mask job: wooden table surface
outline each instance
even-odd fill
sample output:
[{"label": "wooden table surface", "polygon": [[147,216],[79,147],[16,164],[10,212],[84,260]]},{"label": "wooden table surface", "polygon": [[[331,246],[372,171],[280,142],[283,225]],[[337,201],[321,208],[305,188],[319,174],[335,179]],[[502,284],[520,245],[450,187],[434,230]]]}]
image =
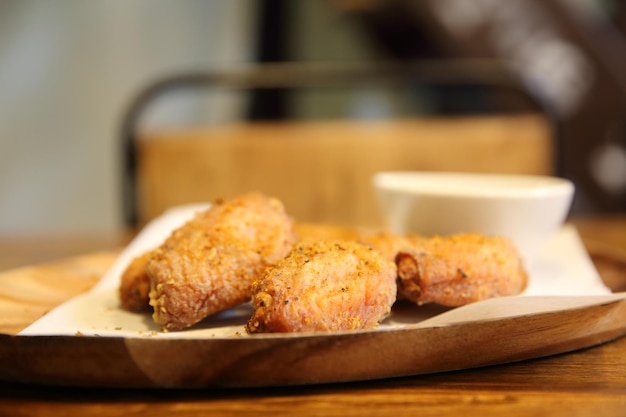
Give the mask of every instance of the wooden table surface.
[{"label": "wooden table surface", "polygon": [[[140,415],[161,416],[231,415],[252,415],[259,414],[311,416],[319,415],[334,416],[368,415],[425,416],[445,415],[486,417],[495,415],[520,416],[536,415],[577,416],[626,416],[626,336],[608,343],[572,353],[508,364],[462,371],[362,382],[281,388],[200,390],[137,390],[49,387],[0,382],[0,415],[25,416],[79,415],[84,416]],[[101,262],[82,273],[87,285],[97,280],[97,271],[105,270],[115,251],[128,240],[124,236],[117,238],[106,237],[99,245],[94,238],[63,239],[55,245],[49,244],[55,239],[0,239],[0,269],[4,270],[99,250],[106,251],[94,257]],[[626,291],[626,216],[573,219],[603,279],[615,291]],[[54,262],[46,268],[56,268]]]}]

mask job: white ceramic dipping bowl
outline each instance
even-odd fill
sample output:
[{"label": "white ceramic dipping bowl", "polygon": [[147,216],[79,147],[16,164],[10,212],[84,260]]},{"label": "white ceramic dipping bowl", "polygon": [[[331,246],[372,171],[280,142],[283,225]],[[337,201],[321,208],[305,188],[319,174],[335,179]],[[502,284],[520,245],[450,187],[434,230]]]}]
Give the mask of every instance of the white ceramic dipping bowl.
[{"label": "white ceramic dipping bowl", "polygon": [[504,236],[513,240],[527,263],[532,263],[545,245],[548,238],[560,228],[568,215],[574,193],[574,186],[569,180],[548,176],[457,173],[443,172],[399,172],[378,172],[372,180],[387,229],[395,234],[417,233],[428,236],[462,233],[479,233],[491,236]]}]

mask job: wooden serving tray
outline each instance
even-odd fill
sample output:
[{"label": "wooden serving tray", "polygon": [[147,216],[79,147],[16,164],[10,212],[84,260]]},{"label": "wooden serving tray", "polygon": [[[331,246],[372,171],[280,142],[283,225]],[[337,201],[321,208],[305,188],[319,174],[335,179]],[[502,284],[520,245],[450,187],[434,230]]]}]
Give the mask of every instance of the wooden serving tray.
[{"label": "wooden serving tray", "polygon": [[118,252],[98,252],[90,254],[34,266],[28,266],[6,271],[0,273],[0,333],[14,335],[21,331],[55,307],[75,296],[84,292],[91,288],[111,266],[119,254]]},{"label": "wooden serving tray", "polygon": [[606,342],[626,334],[626,293],[597,296],[574,296],[516,297],[495,299],[451,310],[420,323],[382,330],[328,334],[286,335],[261,335],[253,337],[177,338],[72,336],[20,336],[18,332],[58,304],[90,288],[114,260],[117,254],[106,252],[75,258],[51,264],[17,269],[0,274],[0,379],[31,383],[76,386],[126,387],[171,387],[175,388],[265,386],[324,383],[384,378],[470,368],[534,358],[576,350]]}]

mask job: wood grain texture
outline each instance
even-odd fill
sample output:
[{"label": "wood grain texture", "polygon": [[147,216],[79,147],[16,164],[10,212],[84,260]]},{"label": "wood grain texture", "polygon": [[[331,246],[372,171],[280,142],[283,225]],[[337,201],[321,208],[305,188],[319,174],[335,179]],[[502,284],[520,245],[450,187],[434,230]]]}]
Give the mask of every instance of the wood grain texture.
[{"label": "wood grain texture", "polygon": [[[478,416],[483,417],[498,416],[525,417],[534,415],[571,417],[597,415],[610,417],[619,416],[626,396],[618,393],[575,393],[544,387],[545,390],[503,390],[491,388],[477,389],[455,388],[446,384],[437,384],[433,387],[426,386],[430,381],[427,377],[416,380],[404,379],[398,384],[383,382],[366,383],[355,386],[314,387],[273,390],[247,390],[206,392],[138,391],[127,392],[86,390],[75,392],[59,389],[48,389],[44,394],[44,400],[23,391],[21,387],[5,387],[14,398],[0,401],[0,411],[12,416],[54,416],[65,415],[88,416],[199,416],[248,416],[271,413],[276,416],[410,416]],[[456,375],[449,375],[450,380]]]},{"label": "wood grain texture", "polygon": [[65,301],[91,288],[115,260],[117,252],[98,252],[71,258],[64,260],[32,266],[27,266],[10,270],[0,273],[0,333],[16,334],[55,307]]},{"label": "wood grain texture", "polygon": [[[503,318],[482,318],[486,310],[497,310],[510,301],[503,298],[461,307],[463,321],[446,324],[419,325],[381,331],[310,334],[267,335],[242,338],[161,339],[148,337],[128,338],[61,336],[18,336],[0,335],[0,376],[5,380],[52,385],[151,388],[193,388],[278,386],[343,382],[397,377],[479,367],[558,354],[600,344],[626,334],[626,293],[613,299],[600,301],[593,305],[566,307],[562,309]],[[544,309],[558,301],[553,297],[538,298],[526,297],[524,303],[534,303],[532,310]]]},{"label": "wood grain texture", "polygon": [[144,132],[139,142],[138,157],[139,214],[142,224],[160,214],[170,206],[232,196],[253,189],[281,199],[292,216],[302,222],[320,222],[364,227],[379,226],[382,222],[371,182],[374,173],[387,170],[418,170],[528,174],[551,174],[553,169],[553,145],[550,127],[542,117],[531,115],[517,116],[440,118],[350,122],[334,121],[263,123],[180,130],[163,130]]}]

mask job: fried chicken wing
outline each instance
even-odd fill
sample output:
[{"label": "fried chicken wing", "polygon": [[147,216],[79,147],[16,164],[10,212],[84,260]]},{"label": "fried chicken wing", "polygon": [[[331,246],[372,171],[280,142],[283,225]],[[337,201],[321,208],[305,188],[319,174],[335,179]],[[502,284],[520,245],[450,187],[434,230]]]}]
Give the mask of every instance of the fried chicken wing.
[{"label": "fried chicken wing", "polygon": [[131,311],[141,311],[149,309],[150,278],[147,271],[147,264],[152,255],[152,251],[148,251],[143,254],[136,257],[131,261],[121,276],[121,283],[119,289],[119,296],[122,308]]},{"label": "fried chicken wing", "polygon": [[310,241],[299,243],[289,255],[267,271],[261,278],[255,281],[252,287],[254,312],[245,329],[250,333],[275,332],[337,331],[374,328],[388,315],[396,297],[396,269],[394,264],[383,259],[378,253],[368,246],[351,241]]},{"label": "fried chicken wing", "polygon": [[381,232],[372,235],[368,235],[361,238],[362,241],[371,246],[377,251],[386,259],[394,262],[398,253],[403,249],[420,247],[420,246],[427,238],[420,235],[397,235],[385,232]]},{"label": "fried chicken wing", "polygon": [[154,310],[153,317],[164,331],[180,330],[186,328],[215,313],[250,300],[252,282],[262,274],[266,268],[286,256],[292,248],[296,239],[292,221],[286,213],[281,202],[258,193],[250,193],[225,201],[217,201],[206,211],[199,214],[172,234],[152,255],[147,265],[147,271],[151,280],[150,303]]},{"label": "fried chicken wing", "polygon": [[434,237],[421,240],[412,247],[403,247],[396,256],[398,275],[398,297],[403,297],[418,304],[435,303],[452,307],[495,297],[520,294],[525,288],[528,280],[521,257],[512,243],[507,239],[499,237],[488,237],[476,234],[464,234],[445,237]]}]

